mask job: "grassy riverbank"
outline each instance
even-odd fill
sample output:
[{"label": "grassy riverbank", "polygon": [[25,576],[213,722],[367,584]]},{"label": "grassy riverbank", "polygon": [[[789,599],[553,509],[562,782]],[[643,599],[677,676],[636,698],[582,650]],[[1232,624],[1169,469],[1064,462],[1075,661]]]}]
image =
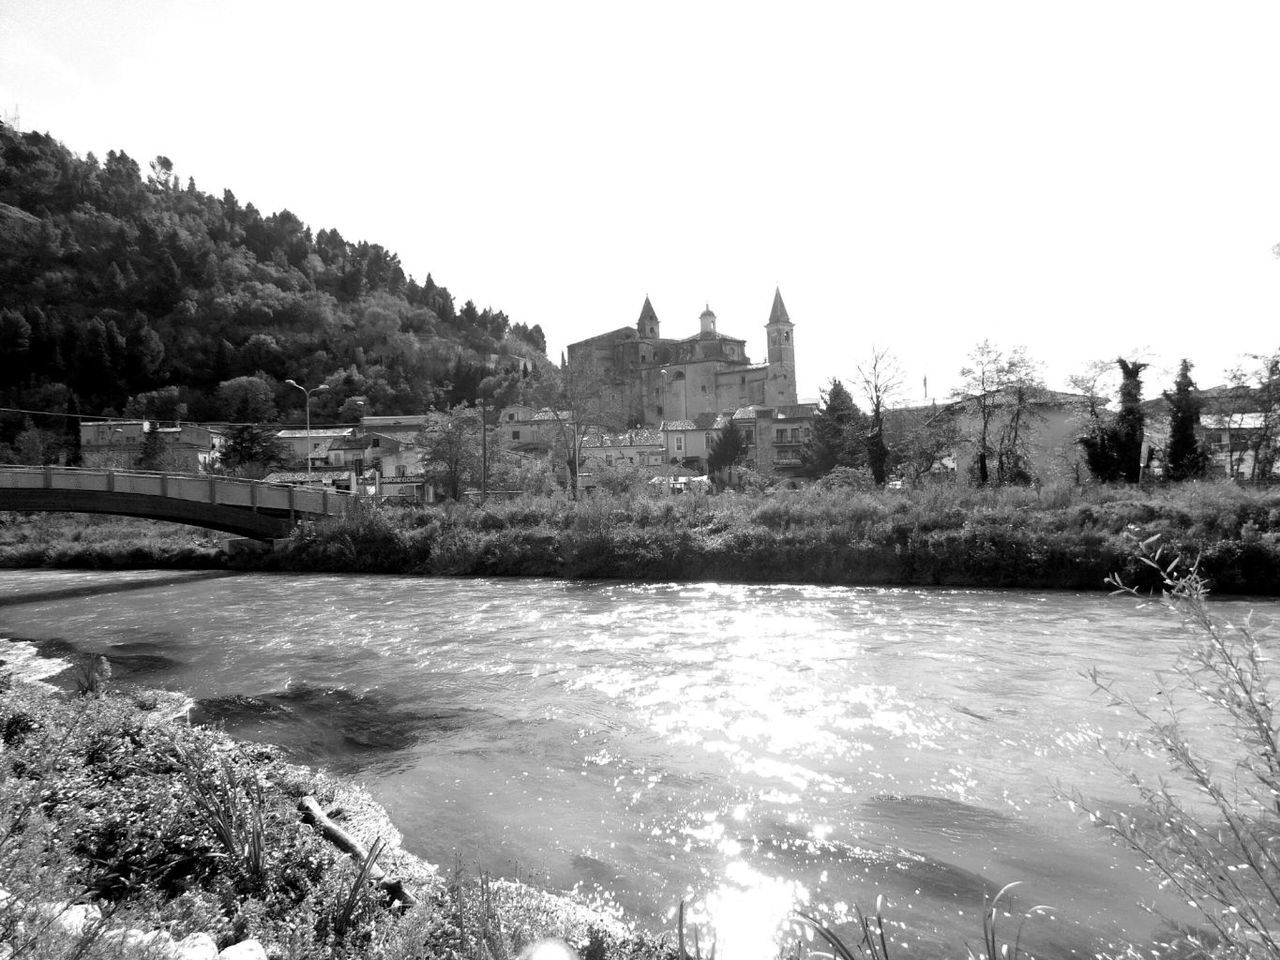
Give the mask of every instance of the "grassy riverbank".
[{"label": "grassy riverbank", "polygon": [[946,486],[901,491],[805,490],[753,494],[592,496],[575,503],[559,498],[525,498],[478,507],[456,504],[368,511],[348,520],[302,528],[273,552],[222,559],[209,541],[135,524],[115,542],[101,525],[83,529],[45,519],[0,526],[0,566],[199,567],[228,563],[244,569],[448,575],[836,583],[847,584],[1100,589],[1106,576],[1118,570],[1142,584],[1151,577],[1132,557],[1130,534],[1162,535],[1162,543],[1200,561],[1216,592],[1280,595],[1280,491],[1246,490],[1231,484],[1189,484],[1144,490],[1103,486],[975,490]]},{"label": "grassy riverbank", "polygon": [[[220,948],[253,938],[274,958],[510,958],[529,943],[548,936],[562,938],[586,957],[665,958],[673,951],[572,900],[508,882],[444,878],[399,849],[399,836],[384,813],[360,791],[284,760],[269,746],[238,744],[216,731],[165,720],[164,700],[150,693],[62,695],[0,671],[0,946],[35,960],[69,957],[167,956],[154,940],[146,952],[140,939],[162,931],[163,944],[204,933]],[[342,808],[341,825],[370,847],[376,836],[387,844],[377,862],[419,901],[409,911],[397,912],[355,862],[301,821],[297,802],[308,795],[327,808]],[[135,930],[134,952],[120,934]],[[102,918],[85,925],[86,915]]]}]

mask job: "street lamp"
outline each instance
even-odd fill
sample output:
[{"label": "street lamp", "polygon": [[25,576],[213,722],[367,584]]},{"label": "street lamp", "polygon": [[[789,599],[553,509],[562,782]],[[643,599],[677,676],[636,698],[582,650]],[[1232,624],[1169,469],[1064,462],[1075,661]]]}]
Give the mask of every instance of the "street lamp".
[{"label": "street lamp", "polygon": [[328,384],[322,384],[309,390],[292,379],[287,379],[286,383],[298,389],[304,393],[305,399],[306,423],[306,452],[307,482],[310,483],[312,479],[312,466],[311,455],[312,451],[310,421],[310,400],[314,393],[329,389]]}]

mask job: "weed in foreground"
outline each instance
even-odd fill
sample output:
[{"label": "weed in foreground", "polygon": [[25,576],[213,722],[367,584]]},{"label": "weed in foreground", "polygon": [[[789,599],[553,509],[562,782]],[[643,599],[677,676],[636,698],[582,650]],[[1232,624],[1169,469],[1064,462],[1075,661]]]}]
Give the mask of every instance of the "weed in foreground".
[{"label": "weed in foreground", "polygon": [[[1263,632],[1254,629],[1250,617],[1241,623],[1222,623],[1209,612],[1209,585],[1195,566],[1178,557],[1166,558],[1153,536],[1140,545],[1140,560],[1160,578],[1163,604],[1183,619],[1189,636],[1170,677],[1164,679],[1154,700],[1140,700],[1121,692],[1095,669],[1088,674],[1100,692],[1143,722],[1134,747],[1166,757],[1178,780],[1151,782],[1127,767],[1115,752],[1103,750],[1136,791],[1142,803],[1138,813],[1091,810],[1090,818],[1148,861],[1160,878],[1160,887],[1173,891],[1200,913],[1213,935],[1201,938],[1213,957],[1280,957],[1280,736],[1271,688],[1275,673]],[[1200,735],[1209,729],[1224,734],[1235,756],[1223,756],[1220,748],[1208,748]],[[1115,576],[1110,581],[1119,593],[1138,595]],[[1070,799],[1089,810],[1077,792]],[[1195,723],[1183,719],[1194,708]]]}]

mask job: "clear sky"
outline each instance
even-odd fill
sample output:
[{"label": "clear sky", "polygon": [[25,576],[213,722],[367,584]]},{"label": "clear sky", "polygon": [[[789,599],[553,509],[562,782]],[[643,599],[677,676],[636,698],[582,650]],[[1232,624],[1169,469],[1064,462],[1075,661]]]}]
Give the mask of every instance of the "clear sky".
[{"label": "clear sky", "polygon": [[795,323],[800,391],[811,398],[832,375],[848,379],[877,344],[898,356],[911,397],[944,395],[976,341],[1025,345],[1055,387],[1091,360],[1143,356],[1153,361],[1147,393],[1169,386],[1178,357],[1192,358],[1201,387],[1217,383],[1236,356],[1280,348],[1280,126],[1280,3],[1133,2],[845,2],[841,3],[279,2],[227,0],[4,0],[0,5],[0,108],[80,153],[124,149],[142,165],[159,153],[209,193],[228,188],[266,213],[287,207],[312,226],[383,244],[421,281],[429,271],[455,294],[545,329],[553,359],[568,342],[634,322],[648,293],[669,337],[694,334],[704,304],[763,361],[765,325],[776,283]]}]

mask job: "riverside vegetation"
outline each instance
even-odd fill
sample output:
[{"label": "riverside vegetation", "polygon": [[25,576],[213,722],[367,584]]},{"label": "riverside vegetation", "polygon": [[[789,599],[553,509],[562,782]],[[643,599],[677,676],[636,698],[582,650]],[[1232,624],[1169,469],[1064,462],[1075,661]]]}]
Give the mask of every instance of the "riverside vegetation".
[{"label": "riverside vegetation", "polygon": [[971,488],[943,484],[906,490],[860,490],[819,483],[801,490],[671,496],[650,493],[596,494],[572,502],[560,496],[525,497],[478,506],[464,504],[371,508],[345,518],[301,527],[272,551],[223,557],[215,540],[183,528],[144,522],[10,516],[0,522],[0,567],[183,568],[233,565],[245,569],[463,576],[529,576],[665,580],[784,581],[845,584],[1098,589],[1113,572],[1140,586],[1157,586],[1151,572],[1133,556],[1128,534],[1138,527],[1182,554],[1199,558],[1199,569],[1218,593],[1274,595],[1280,591],[1280,491],[1221,483],[1190,483],[1142,489],[1125,485]]}]

